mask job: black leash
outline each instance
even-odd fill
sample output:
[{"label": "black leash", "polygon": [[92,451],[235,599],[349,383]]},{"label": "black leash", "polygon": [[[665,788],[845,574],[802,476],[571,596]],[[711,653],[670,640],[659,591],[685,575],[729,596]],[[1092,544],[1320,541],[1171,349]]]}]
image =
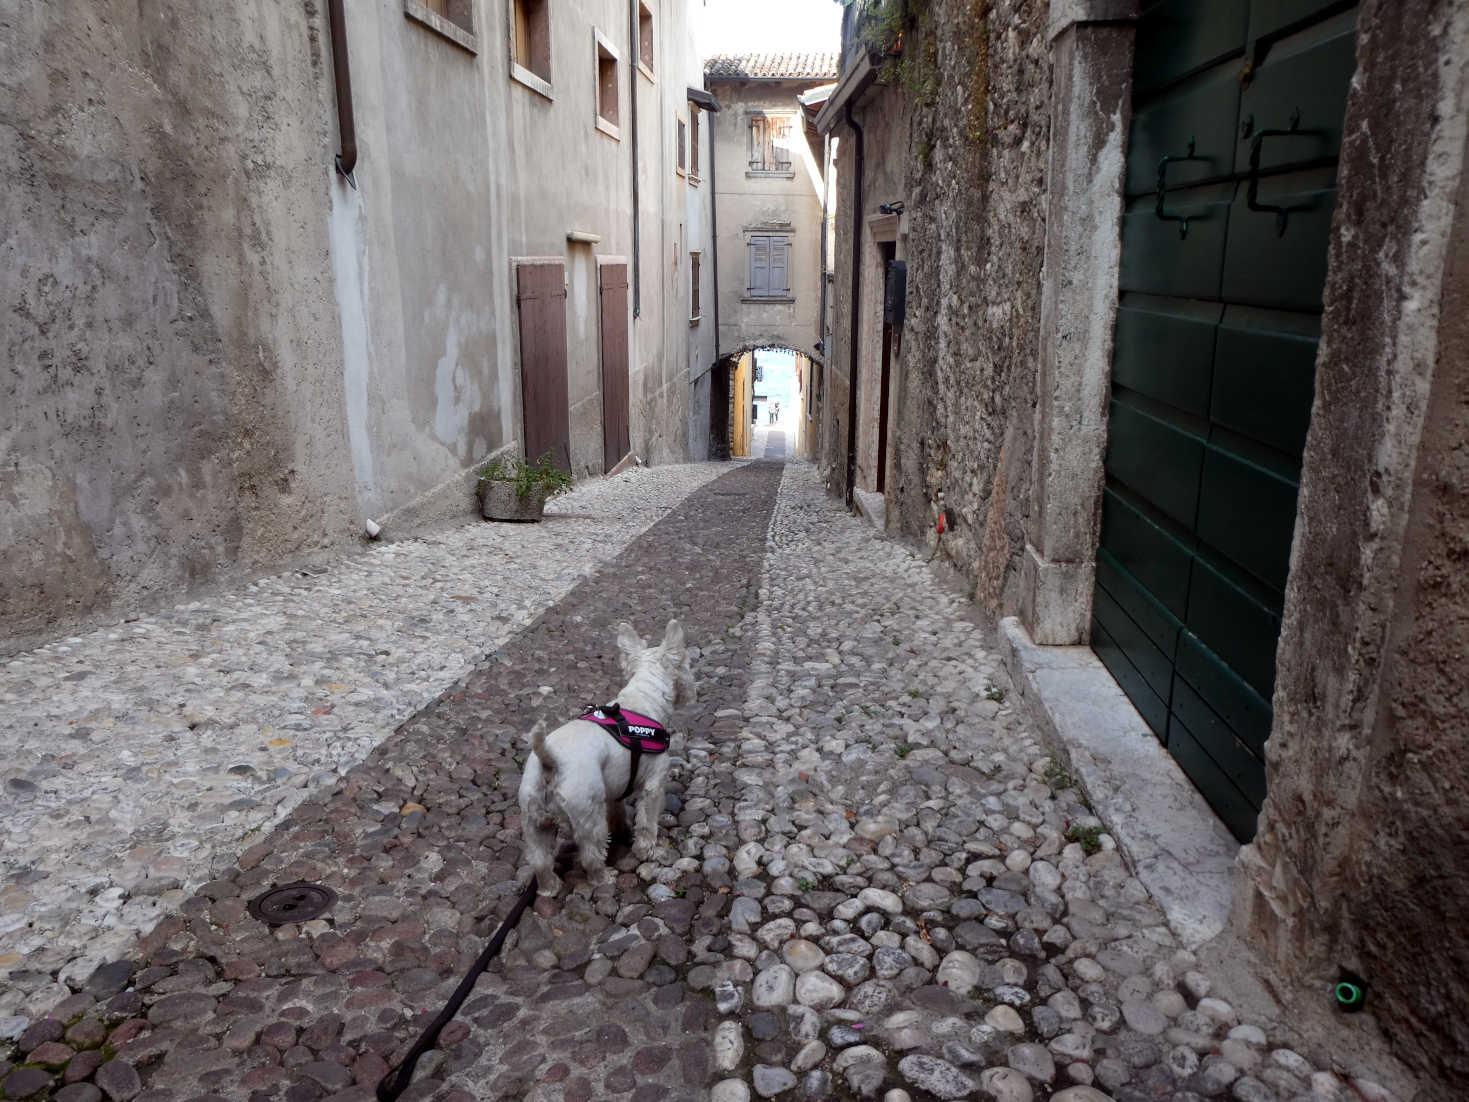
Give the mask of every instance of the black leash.
[{"label": "black leash", "polygon": [[449,1001],[429,1025],[401,1062],[382,1079],[375,1090],[379,1102],[394,1102],[410,1085],[416,1064],[423,1054],[436,1046],[440,1033],[453,1019],[473,989],[477,980],[500,950],[509,933],[516,925],[536,895],[537,881],[533,875],[522,891],[514,906],[495,932],[479,957],[455,990]]}]

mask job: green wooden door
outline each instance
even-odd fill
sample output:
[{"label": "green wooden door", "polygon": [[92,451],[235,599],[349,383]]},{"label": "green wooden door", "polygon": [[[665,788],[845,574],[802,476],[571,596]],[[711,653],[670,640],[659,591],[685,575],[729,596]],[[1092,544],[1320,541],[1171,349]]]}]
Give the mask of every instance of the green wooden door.
[{"label": "green wooden door", "polygon": [[1238,838],[1250,839],[1265,791],[1263,748],[1270,727],[1275,651],[1289,561],[1302,451],[1309,419],[1337,160],[1347,93],[1354,66],[1356,4],[1314,0],[1156,0],[1145,5],[1138,28],[1104,500],[1092,632],[1093,647],[1142,715]]}]

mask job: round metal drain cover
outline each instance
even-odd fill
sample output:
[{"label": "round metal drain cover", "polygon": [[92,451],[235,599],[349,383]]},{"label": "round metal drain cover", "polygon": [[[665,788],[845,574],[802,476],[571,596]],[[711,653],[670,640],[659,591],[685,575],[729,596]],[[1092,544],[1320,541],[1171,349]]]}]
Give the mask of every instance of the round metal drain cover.
[{"label": "round metal drain cover", "polygon": [[298,883],[272,888],[248,903],[248,913],[267,924],[274,925],[309,921],[323,914],[333,906],[337,899],[336,893],[326,886],[307,882]]}]

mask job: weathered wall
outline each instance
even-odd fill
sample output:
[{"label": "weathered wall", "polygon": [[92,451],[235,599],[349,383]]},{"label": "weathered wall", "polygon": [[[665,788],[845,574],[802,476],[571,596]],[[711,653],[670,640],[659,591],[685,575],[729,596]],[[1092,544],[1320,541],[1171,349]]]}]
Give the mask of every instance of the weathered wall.
[{"label": "weathered wall", "polygon": [[490,110],[484,94],[484,68],[493,66],[496,21],[477,11],[477,56],[423,22],[405,17],[403,0],[381,0],[373,5],[348,5],[346,18],[359,149],[355,189],[338,176],[332,182],[332,248],[345,354],[343,369],[353,464],[362,512],[397,529],[440,515],[468,512],[472,501],[467,469],[516,435],[508,397],[515,394],[498,365],[505,351],[509,307],[491,289],[506,288],[504,224],[491,200],[495,166],[491,156]]},{"label": "weathered wall", "polygon": [[0,10],[0,286],[4,375],[0,412],[0,639],[11,648],[93,616],[147,606],[228,572],[344,543],[358,530],[341,397],[341,352],[327,239],[329,74],[323,14],[314,3],[201,6],[168,0],[146,5],[107,0],[85,5],[45,5],[5,0]]},{"label": "weathered wall", "polygon": [[[812,148],[807,140],[796,95],[821,82],[710,80],[710,89],[722,106],[714,127],[717,145],[717,197],[720,235],[719,252],[720,312],[719,352],[723,357],[762,347],[791,348],[812,356],[820,330],[822,192],[820,147]],[[763,227],[791,234],[790,302],[748,301],[748,236]],[[749,172],[748,131],[750,115],[764,113],[794,116],[791,175]]]},{"label": "weathered wall", "polygon": [[[942,491],[956,521],[940,550],[977,583],[977,593],[991,611],[1013,611],[1017,597],[1028,495],[1044,236],[1050,90],[1045,6],[1005,0],[986,5],[966,0],[934,0],[925,19],[905,36],[901,91],[907,106],[906,128],[885,122],[881,100],[898,95],[880,84],[867,92],[856,118],[874,122],[865,140],[864,215],[875,213],[878,204],[900,199],[906,203],[908,298],[889,447],[895,449],[887,489],[889,526],[916,538],[932,532],[935,494]],[[840,133],[833,368],[828,377],[824,465],[844,489],[851,291],[851,143],[844,125]],[[865,297],[879,272],[871,266],[862,273]],[[884,177],[895,165],[907,174],[900,182]],[[857,485],[871,484],[871,472],[862,471]]]},{"label": "weathered wall", "polygon": [[1469,782],[1466,679],[1469,535],[1469,188],[1464,172],[1469,132],[1469,4],[1461,0],[1368,1],[1361,8],[1358,70],[1349,101],[1312,419],[1307,445],[1274,696],[1275,721],[1267,748],[1269,793],[1256,840],[1242,852],[1236,924],[1264,947],[1286,976],[1331,979],[1338,964],[1358,970],[1370,983],[1369,1002],[1403,1056],[1440,1084],[1428,1097],[1464,1097],[1469,1088],[1469,938],[1460,919],[1469,901],[1463,871],[1469,856],[1469,823],[1463,793]]}]

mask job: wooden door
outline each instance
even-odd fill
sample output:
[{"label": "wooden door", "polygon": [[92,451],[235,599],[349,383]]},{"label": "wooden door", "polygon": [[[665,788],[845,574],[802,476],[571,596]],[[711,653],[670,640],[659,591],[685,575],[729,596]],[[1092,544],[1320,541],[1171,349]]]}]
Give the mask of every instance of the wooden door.
[{"label": "wooden door", "polygon": [[629,328],[628,321],[628,271],[626,263],[600,265],[599,272],[604,452],[604,471],[609,471],[630,453]]},{"label": "wooden door", "polygon": [[1249,840],[1266,790],[1263,758],[1304,441],[1309,420],[1336,167],[1346,96],[1355,63],[1355,7],[1323,0],[1156,0],[1144,5],[1138,29],[1105,484],[1092,633],[1093,647],[1151,727],[1237,837]]},{"label": "wooden door", "polygon": [[520,264],[517,269],[517,297],[520,331],[522,397],[526,459],[534,463],[549,451],[560,468],[570,472],[566,316],[566,294],[563,263],[558,262]]}]

